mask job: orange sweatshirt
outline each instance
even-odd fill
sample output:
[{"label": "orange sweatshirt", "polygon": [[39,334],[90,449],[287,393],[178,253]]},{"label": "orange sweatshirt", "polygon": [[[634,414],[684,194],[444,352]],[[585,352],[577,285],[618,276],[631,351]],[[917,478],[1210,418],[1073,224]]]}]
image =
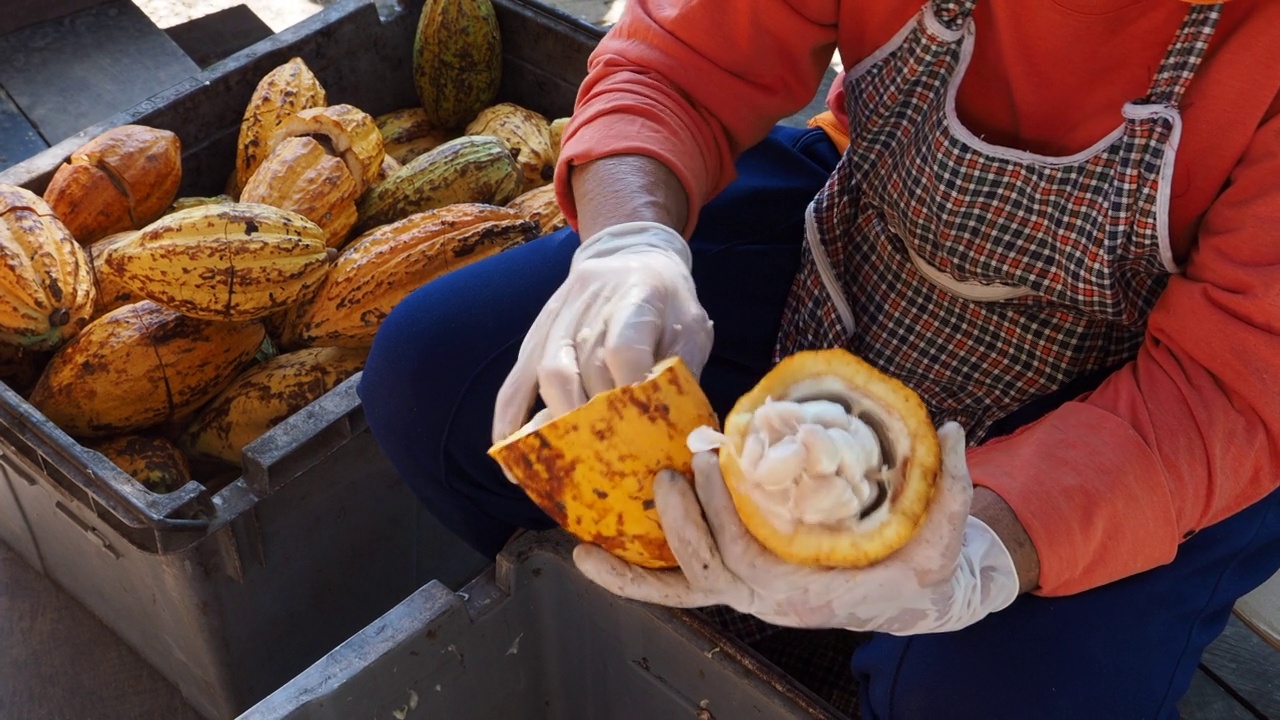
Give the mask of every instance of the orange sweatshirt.
[{"label": "orange sweatshirt", "polygon": [[[1280,38],[1280,1],[1230,0],[1206,57],[1182,104],[1184,127],[1176,163],[1171,211],[1174,252],[1186,271],[1173,277],[1150,317],[1148,338],[1138,357],[1097,389],[1017,433],[970,451],[969,462],[975,484],[991,488],[1010,504],[1037,547],[1041,563],[1040,595],[1076,593],[1171,561],[1181,540],[1253,503],[1280,485]],[[733,179],[735,157],[811,100],[835,48],[849,68],[884,44],[924,4],[922,0],[630,0],[621,19],[593,54],[556,175],[558,198],[577,227],[565,166],[617,153],[647,154],[671,166],[690,197],[689,231],[701,206]],[[957,98],[961,121],[990,142],[1062,156],[1084,150],[1119,124],[1122,103],[1143,95],[1188,6],[1177,0],[979,0],[975,11],[976,51]],[[832,92],[828,105],[843,122],[840,92]]]}]

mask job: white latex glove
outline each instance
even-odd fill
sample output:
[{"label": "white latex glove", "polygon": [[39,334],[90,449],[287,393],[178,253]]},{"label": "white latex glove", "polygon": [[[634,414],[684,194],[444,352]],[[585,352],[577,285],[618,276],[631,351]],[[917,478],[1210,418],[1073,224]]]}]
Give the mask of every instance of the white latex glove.
[{"label": "white latex glove", "polygon": [[698,300],[691,274],[692,255],[685,239],[673,229],[653,222],[634,222],[612,226],[588,238],[575,252],[567,278],[545,305],[524,338],[516,363],[497,394],[492,432],[495,444],[523,426],[539,391],[550,417],[557,417],[581,405],[600,392],[643,380],[658,361],[678,354],[697,377],[709,357],[712,344],[712,324]]},{"label": "white latex glove", "polygon": [[988,525],[969,515],[972,487],[965,459],[964,432],[957,423],[946,423],[939,431],[942,453],[942,473],[926,518],[910,542],[881,562],[863,569],[833,569],[804,567],[785,562],[762,547],[742,525],[720,473],[715,452],[702,452],[694,456],[695,490],[681,474],[666,470],[655,481],[656,508],[669,544],[682,569],[652,570],[634,566],[593,545],[583,544],[575,547],[574,562],[587,577],[615,594],[637,600],[677,607],[726,605],[775,625],[808,628],[838,628],[902,635],[943,632],[960,629],[1008,606],[1016,598],[1019,583],[1011,555]]}]

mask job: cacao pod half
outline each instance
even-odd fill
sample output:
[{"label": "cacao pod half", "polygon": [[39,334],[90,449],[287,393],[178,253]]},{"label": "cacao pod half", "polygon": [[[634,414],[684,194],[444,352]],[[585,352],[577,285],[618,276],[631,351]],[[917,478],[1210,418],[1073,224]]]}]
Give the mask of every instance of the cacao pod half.
[{"label": "cacao pod half", "polygon": [[200,406],[221,391],[253,360],[266,334],[261,322],[236,323],[207,321],[189,317],[146,300],[115,309],[99,318],[54,354],[29,397],[30,403],[68,434],[82,438],[105,437],[143,429]]},{"label": "cacao pod half", "polygon": [[93,311],[96,296],[89,262],[84,250],[45,201],[33,193],[17,186],[0,184],[0,341],[35,350],[53,349],[78,333],[88,324]]},{"label": "cacao pod half", "polygon": [[700,426],[717,426],[717,418],[694,376],[678,356],[660,362],[646,380],[600,393],[578,408],[551,420],[542,411],[520,430],[492,446],[488,453],[514,482],[559,525],[583,541],[593,543],[630,563],[649,568],[670,568],[678,565],[668,546],[654,504],[653,479],[661,469],[674,469],[691,478],[692,452],[687,448],[686,437]]},{"label": "cacao pod half", "polygon": [[304,349],[282,354],[250,368],[202,409],[181,439],[180,444],[195,456],[217,459],[239,466],[243,447],[320,397],[363,368],[367,350],[327,347]]},{"label": "cacao pod half", "polygon": [[305,346],[369,348],[382,321],[398,303],[416,289],[442,275],[532,239],[538,236],[538,226],[514,211],[496,206],[462,203],[413,215],[396,223],[384,225],[356,239],[343,251],[311,299],[295,305],[285,326],[282,342],[286,348]]},{"label": "cacao pod half", "polygon": [[360,201],[358,231],[362,232],[376,226],[394,222],[416,213],[461,203],[505,204],[520,194],[523,183],[522,172],[504,141],[494,136],[463,136],[442,144],[412,160],[367,193]]},{"label": "cacao pod half", "polygon": [[360,195],[359,187],[342,161],[327,154],[319,142],[309,137],[290,137],[279,144],[244,186],[240,202],[264,204],[297,213],[315,223],[323,232],[325,245],[332,248],[342,247],[357,220],[356,202]]},{"label": "cacao pod half", "polygon": [[783,359],[751,390],[738,400],[724,423],[724,435],[703,430],[692,434],[689,441],[694,450],[719,448],[719,465],[736,509],[748,531],[766,548],[788,562],[807,566],[863,567],[876,563],[903,546],[922,523],[935,488],[941,462],[939,441],[925,405],[912,390],[843,349],[798,352]]},{"label": "cacao pod half", "polygon": [[242,117],[237,144],[236,166],[228,181],[227,194],[238,199],[243,187],[269,153],[268,142],[286,119],[305,109],[321,107],[327,105],[327,93],[301,57],[295,57],[267,73],[258,83]]},{"label": "cacao pod half", "polygon": [[176,197],[182,179],[181,144],[177,135],[170,131],[138,125],[124,125],[105,131],[79,148],[56,170],[43,195],[57,216],[80,243],[87,244],[113,233],[140,228],[160,217]]},{"label": "cacao pod half", "polygon": [[290,137],[310,136],[326,143],[326,149],[345,162],[360,194],[371,186],[380,172],[385,154],[381,135],[373,118],[362,110],[347,104],[340,104],[303,110],[284,120],[268,142],[268,153],[272,152]]},{"label": "cacao pod half", "polygon": [[489,135],[497,137],[505,141],[521,168],[523,176],[522,189],[526,191],[545,185],[553,179],[557,154],[552,147],[549,123],[545,116],[513,103],[501,103],[482,110],[465,129],[466,135]]},{"label": "cacao pod half", "polygon": [[326,273],[334,252],[325,246],[322,229],[299,214],[261,204],[239,203],[195,207],[165,216],[108,253],[105,263],[133,292],[186,315],[207,320],[243,321],[261,318],[289,306],[317,285]]},{"label": "cacao pod half", "polygon": [[462,127],[496,98],[501,78],[502,64],[502,39],[494,8],[490,0],[426,0],[420,12],[413,49],[412,64],[414,84],[420,101],[430,120],[436,127],[449,129]]}]

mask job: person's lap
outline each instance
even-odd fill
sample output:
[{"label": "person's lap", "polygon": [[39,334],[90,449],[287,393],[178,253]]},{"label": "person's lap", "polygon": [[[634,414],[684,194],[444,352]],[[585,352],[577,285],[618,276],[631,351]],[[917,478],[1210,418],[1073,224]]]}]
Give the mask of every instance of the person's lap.
[{"label": "person's lap", "polygon": [[[878,635],[854,653],[853,666],[861,687],[863,717],[1168,717],[1190,679],[1202,650],[1221,630],[1234,599],[1263,581],[1280,563],[1280,493],[1187,541],[1171,565],[1074,597],[1050,599],[1024,595],[1009,608],[959,632],[910,638]],[[494,397],[515,359],[527,328],[564,277],[579,238],[568,228],[444,276],[410,296],[387,318],[375,341],[359,390],[372,432],[407,485],[440,521],[481,552],[493,557],[516,528],[549,529],[553,523],[487,458]],[[722,414],[769,369],[783,302],[798,266],[804,210],[839,157],[820,131],[778,130],[739,161],[739,179],[705,207],[691,243],[698,296],[715,325],[715,345],[700,380],[716,411]]]}]

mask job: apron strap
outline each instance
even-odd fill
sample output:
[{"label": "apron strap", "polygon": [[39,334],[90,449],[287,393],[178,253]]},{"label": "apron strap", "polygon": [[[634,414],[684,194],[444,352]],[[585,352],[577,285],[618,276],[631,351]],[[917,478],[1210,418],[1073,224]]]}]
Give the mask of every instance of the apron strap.
[{"label": "apron strap", "polygon": [[971,15],[977,0],[932,0],[933,7],[932,12],[941,24],[949,30],[958,31],[962,29],[966,21]]},{"label": "apron strap", "polygon": [[1203,59],[1220,17],[1223,2],[1212,4],[1198,4],[1192,5],[1168,50],[1154,78],[1144,101],[1150,104],[1160,104],[1177,105]]}]

